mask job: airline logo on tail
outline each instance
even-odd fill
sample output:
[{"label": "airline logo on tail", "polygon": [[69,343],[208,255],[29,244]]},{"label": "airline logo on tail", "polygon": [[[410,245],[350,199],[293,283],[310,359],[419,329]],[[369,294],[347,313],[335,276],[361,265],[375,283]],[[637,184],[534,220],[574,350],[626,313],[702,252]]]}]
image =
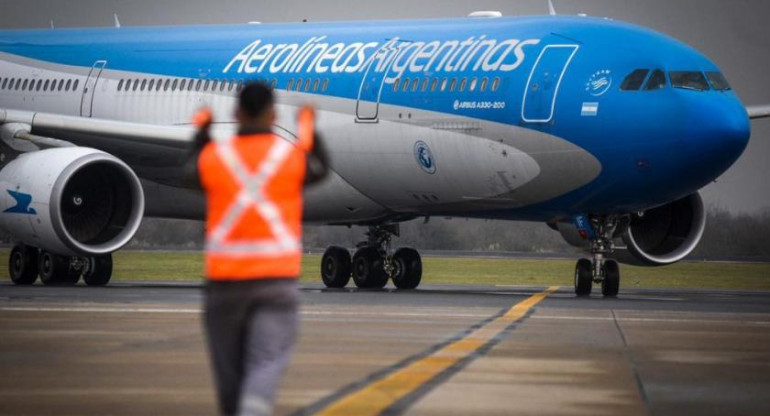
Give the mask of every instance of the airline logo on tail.
[{"label": "airline logo on tail", "polygon": [[384,42],[325,43],[326,36],[312,37],[304,43],[280,44],[265,43],[261,40],[255,40],[239,52],[224,69],[222,73],[266,73],[356,73],[371,68],[380,73],[388,70],[386,81],[391,82],[407,72],[458,72],[471,69],[475,71],[515,71],[525,59],[526,50],[540,43],[540,39],[508,39],[500,41],[483,36],[473,36],[463,40],[416,42],[402,40],[397,37]]}]

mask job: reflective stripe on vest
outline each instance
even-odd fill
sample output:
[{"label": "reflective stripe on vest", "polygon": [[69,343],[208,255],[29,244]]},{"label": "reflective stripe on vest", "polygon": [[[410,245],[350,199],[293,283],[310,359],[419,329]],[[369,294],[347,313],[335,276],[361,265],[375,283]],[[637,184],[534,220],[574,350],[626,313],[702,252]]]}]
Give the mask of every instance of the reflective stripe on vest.
[{"label": "reflective stripe on vest", "polygon": [[[282,139],[274,136],[274,142],[255,174],[250,174],[238,154],[231,141],[214,144],[216,152],[230,174],[239,184],[241,188],[238,194],[230,204],[221,220],[208,234],[206,247],[210,255],[230,257],[250,257],[256,254],[268,256],[278,256],[294,254],[301,250],[301,243],[298,236],[293,235],[281,214],[280,210],[267,195],[266,188],[281,166],[290,156],[294,146]],[[269,227],[272,237],[260,240],[231,242],[225,238],[238,223],[242,215],[253,206]]]}]

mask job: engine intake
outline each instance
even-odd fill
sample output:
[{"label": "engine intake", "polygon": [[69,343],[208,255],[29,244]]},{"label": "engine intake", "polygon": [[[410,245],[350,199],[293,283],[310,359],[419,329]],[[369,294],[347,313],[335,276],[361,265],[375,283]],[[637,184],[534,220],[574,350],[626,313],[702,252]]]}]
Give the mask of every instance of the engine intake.
[{"label": "engine intake", "polygon": [[682,260],[696,248],[701,239],[705,229],[706,219],[703,201],[699,194],[695,193],[682,199],[670,203],[644,212],[642,216],[634,215],[625,231],[620,235],[626,246],[626,250],[633,258],[629,259],[624,254],[622,249],[618,251],[618,258],[626,262],[654,266],[668,265]]},{"label": "engine intake", "polygon": [[[15,238],[26,244],[42,248],[57,254],[95,256],[111,253],[121,248],[131,240],[139,227],[144,211],[144,196],[139,179],[127,165],[113,156],[95,149],[74,147],[45,150],[22,155],[7,165],[0,173],[0,185],[6,190],[0,198],[0,225]],[[28,209],[18,209],[26,203]]]}]

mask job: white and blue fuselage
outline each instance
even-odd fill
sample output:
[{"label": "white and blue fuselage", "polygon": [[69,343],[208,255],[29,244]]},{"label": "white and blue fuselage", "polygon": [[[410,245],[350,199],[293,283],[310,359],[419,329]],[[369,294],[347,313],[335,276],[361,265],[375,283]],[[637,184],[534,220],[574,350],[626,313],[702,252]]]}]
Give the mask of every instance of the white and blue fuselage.
[{"label": "white and blue fuselage", "polygon": [[[0,108],[172,128],[188,128],[194,111],[204,106],[213,107],[218,124],[233,126],[232,111],[240,84],[258,79],[276,88],[280,116],[275,131],[291,139],[296,107],[311,102],[318,110],[318,127],[330,153],[333,175],[326,183],[306,194],[306,219],[322,223],[377,223],[432,215],[554,221],[585,214],[616,214],[642,211],[688,196],[718,177],[736,161],[747,145],[749,130],[748,113],[709,59],[678,41],[643,28],[607,20],[582,17],[545,16],[512,18],[147,28],[0,31]],[[125,141],[101,135],[58,132],[57,138],[106,151],[126,162],[143,179],[147,215],[201,219],[204,208],[190,171],[176,165],[186,146],[162,146],[150,141]],[[33,134],[52,136],[45,126]]]}]

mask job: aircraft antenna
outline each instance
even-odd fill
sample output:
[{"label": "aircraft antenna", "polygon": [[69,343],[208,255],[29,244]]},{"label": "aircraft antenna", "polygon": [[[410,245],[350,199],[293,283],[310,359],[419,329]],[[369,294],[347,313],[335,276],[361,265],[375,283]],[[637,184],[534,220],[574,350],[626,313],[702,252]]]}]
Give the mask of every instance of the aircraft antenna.
[{"label": "aircraft antenna", "polygon": [[557,14],[553,3],[552,0],[548,0],[549,12],[550,15],[555,15]]},{"label": "aircraft antenna", "polygon": [[114,13],[114,19],[115,27],[117,28],[121,28],[121,26],[117,13]]},{"label": "aircraft antenna", "polygon": [[50,21],[50,27],[52,30],[55,29],[54,21],[52,18]]}]

